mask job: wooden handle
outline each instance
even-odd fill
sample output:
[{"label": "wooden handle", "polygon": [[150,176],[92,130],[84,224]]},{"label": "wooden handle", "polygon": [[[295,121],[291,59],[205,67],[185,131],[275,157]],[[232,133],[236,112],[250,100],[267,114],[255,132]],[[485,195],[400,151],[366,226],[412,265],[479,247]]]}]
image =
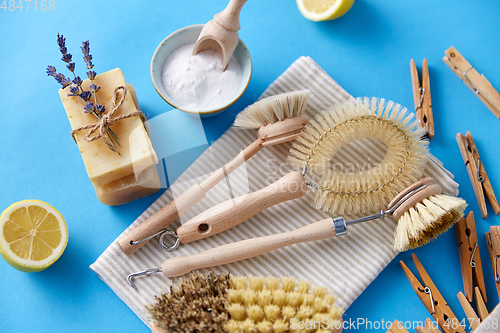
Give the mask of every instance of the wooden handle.
[{"label": "wooden handle", "polygon": [[199,185],[195,184],[175,199],[162,208],[139,225],[122,238],[118,240],[118,242],[123,251],[128,255],[133,253],[148,242],[144,241],[138,244],[133,244],[132,242],[140,241],[159,232],[164,229],[195,204],[205,197],[205,192]]},{"label": "wooden handle", "polygon": [[214,20],[220,25],[229,31],[237,31],[240,29],[239,18],[240,13],[243,6],[247,0],[231,0],[225,9],[221,12],[215,15],[214,16]]},{"label": "wooden handle", "polygon": [[138,226],[118,241],[123,251],[128,255],[133,253],[148,242],[144,241],[138,244],[133,244],[130,242],[141,240],[153,235],[167,227],[181,215],[191,208],[205,197],[206,192],[207,192],[259,151],[262,147],[263,140],[258,139],[238,154],[235,158],[215,172],[199,185],[194,185],[168,204]]},{"label": "wooden handle", "polygon": [[168,333],[168,331],[167,331],[153,322],[151,322],[151,329],[152,333]]},{"label": "wooden handle", "polygon": [[307,187],[304,177],[298,172],[294,171],[286,175],[276,182],[258,191],[226,201],[213,207],[193,218],[185,223],[177,229],[177,233],[182,243],[187,243],[208,237],[229,229],[247,220],[263,210],[279,203],[301,197],[307,193]]},{"label": "wooden handle", "polygon": [[257,256],[289,245],[305,242],[328,239],[336,235],[334,225],[331,218],[313,223],[295,230],[279,234],[255,238],[229,244],[218,247],[190,256],[180,256],[169,259],[163,262],[162,267],[163,274],[167,277],[177,277],[197,269],[218,266]]}]

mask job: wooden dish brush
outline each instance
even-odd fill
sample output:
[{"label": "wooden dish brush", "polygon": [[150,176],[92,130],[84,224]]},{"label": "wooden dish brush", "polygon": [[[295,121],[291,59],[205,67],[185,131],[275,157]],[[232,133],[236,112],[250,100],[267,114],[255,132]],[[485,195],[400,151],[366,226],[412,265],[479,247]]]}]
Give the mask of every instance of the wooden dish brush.
[{"label": "wooden dish brush", "polygon": [[308,281],[298,281],[289,277],[280,278],[272,277],[237,277],[227,274],[216,275],[211,273],[207,275],[194,274],[159,297],[156,303],[148,308],[150,314],[152,318],[151,327],[153,333],[188,332],[221,332],[234,333],[243,332],[266,333],[280,333],[289,332],[291,328],[316,324],[315,328],[307,332],[340,332],[342,327],[342,310],[335,305],[336,297],[328,292],[324,287],[312,286]]},{"label": "wooden dish brush", "polygon": [[[268,97],[261,100],[249,106],[238,115],[233,126],[254,129],[259,129],[258,138],[231,161],[216,171],[200,184],[195,184],[168,204],[132,230],[118,241],[121,248],[127,255],[132,254],[154,237],[162,233],[166,235],[163,230],[167,227],[181,215],[203,199],[208,191],[230,174],[264,147],[275,145],[294,140],[301,131],[309,119],[304,113],[309,99],[310,90],[300,90]],[[163,235],[160,239],[161,246],[168,249],[163,243]]]},{"label": "wooden dish brush", "polygon": [[[174,235],[178,237],[176,244],[187,243],[208,237],[229,229],[241,223],[270,206],[306,195],[308,186],[317,188],[312,206],[332,214],[346,214],[371,213],[385,208],[393,197],[402,190],[422,177],[424,169],[428,161],[427,141],[420,138],[426,133],[419,125],[413,114],[394,102],[386,102],[382,99],[359,98],[335,106],[319,114],[309,122],[294,143],[290,152],[289,161],[302,167],[302,173],[293,171],[274,183],[258,191],[226,201],[213,207],[184,223],[179,227]],[[370,169],[349,173],[337,171],[331,168],[331,161],[335,160],[335,154],[355,140],[370,139],[378,141],[387,146],[387,151],[382,161]],[[304,177],[309,170],[322,176],[319,184],[306,181]]]},{"label": "wooden dish brush", "polygon": [[441,194],[442,190],[433,178],[424,178],[405,189],[394,198],[386,210],[374,215],[347,222],[344,217],[328,218],[324,220],[310,224],[295,230],[273,235],[254,238],[220,246],[194,255],[173,257],[164,261],[161,268],[155,268],[129,275],[127,279],[132,286],[136,287],[132,279],[138,276],[151,273],[162,272],[165,277],[177,277],[188,273],[194,270],[222,265],[254,257],[289,245],[312,241],[323,240],[346,234],[348,225],[369,221],[389,215],[398,223],[394,245],[395,250],[402,251],[419,247],[431,241],[462,218],[467,204],[463,199]]}]

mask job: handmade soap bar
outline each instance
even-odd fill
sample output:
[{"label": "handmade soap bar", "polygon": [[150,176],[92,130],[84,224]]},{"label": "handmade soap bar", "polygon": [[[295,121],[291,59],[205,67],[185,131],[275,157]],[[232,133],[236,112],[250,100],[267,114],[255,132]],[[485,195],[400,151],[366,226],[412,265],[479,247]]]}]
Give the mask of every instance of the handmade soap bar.
[{"label": "handmade soap bar", "polygon": [[[90,142],[85,141],[84,137],[88,130],[79,131],[75,135],[89,178],[95,187],[100,187],[133,174],[137,175],[150,166],[159,163],[143,124],[139,116],[130,117],[116,122],[110,127],[117,137],[121,146],[116,145],[121,155],[110,150],[101,139]],[[78,97],[68,96],[69,88],[58,90],[71,125],[72,129],[98,122],[97,118],[91,114],[84,112],[84,102]],[[96,76],[94,83],[102,88],[96,93],[98,103],[104,105],[109,112],[113,107],[112,93],[116,86],[126,85],[122,71],[118,68]],[[128,114],[137,110],[134,100],[134,91],[130,90],[127,94],[122,106],[114,116]],[[84,89],[88,90],[90,82],[87,78],[82,85]]]},{"label": "handmade soap bar", "polygon": [[155,164],[143,170],[139,175],[132,174],[124,177],[102,186],[95,187],[95,191],[98,198],[101,203],[111,206],[119,205],[148,196],[157,192],[161,188],[161,184]]}]

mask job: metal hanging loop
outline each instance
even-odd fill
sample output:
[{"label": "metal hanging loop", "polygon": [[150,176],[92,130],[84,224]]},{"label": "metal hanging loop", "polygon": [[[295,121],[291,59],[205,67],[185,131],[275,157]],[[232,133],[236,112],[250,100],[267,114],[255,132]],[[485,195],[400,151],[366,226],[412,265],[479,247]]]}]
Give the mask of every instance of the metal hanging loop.
[{"label": "metal hanging loop", "polygon": [[129,274],[127,278],[128,283],[135,289],[137,290],[137,286],[134,284],[133,279],[134,278],[139,276],[148,275],[160,272],[162,272],[162,269],[160,268],[151,268],[138,272]]},{"label": "metal hanging loop", "polygon": [[132,245],[136,245],[149,240],[159,235],[165,231],[163,230],[160,231],[154,234],[153,235],[143,239],[136,241],[130,241],[131,246]]},{"label": "metal hanging loop", "polygon": [[[162,248],[168,251],[172,251],[178,248],[178,247],[180,243],[180,239],[176,233],[175,231],[167,230],[166,229],[161,235],[159,239],[159,243]],[[170,246],[165,244],[164,241],[164,237],[167,236],[167,235],[175,238],[175,242],[174,244]]]}]

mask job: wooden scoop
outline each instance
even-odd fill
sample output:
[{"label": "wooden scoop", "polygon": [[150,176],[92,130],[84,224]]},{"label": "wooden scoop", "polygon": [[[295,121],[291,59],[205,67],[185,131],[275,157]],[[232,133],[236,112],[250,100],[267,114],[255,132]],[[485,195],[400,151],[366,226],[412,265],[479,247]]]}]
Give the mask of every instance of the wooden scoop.
[{"label": "wooden scoop", "polygon": [[225,71],[229,61],[239,41],[238,29],[240,29],[239,18],[240,11],[247,0],[230,0],[228,6],[221,12],[215,15],[214,14],[214,19],[205,24],[198,38],[193,50],[193,55],[205,50],[214,50],[222,56],[222,70]]}]

